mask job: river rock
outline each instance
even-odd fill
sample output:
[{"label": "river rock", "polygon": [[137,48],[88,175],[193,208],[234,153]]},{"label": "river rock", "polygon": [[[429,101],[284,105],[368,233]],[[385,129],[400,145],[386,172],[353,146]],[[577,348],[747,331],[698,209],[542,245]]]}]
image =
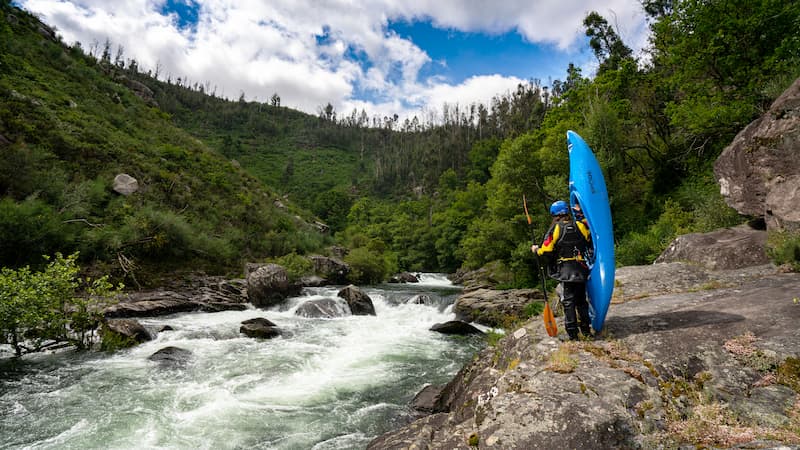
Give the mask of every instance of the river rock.
[{"label": "river rock", "polygon": [[122,173],[115,176],[113,183],[113,190],[118,193],[127,196],[132,194],[136,192],[139,188],[138,181],[130,175]]},{"label": "river rock", "polygon": [[191,351],[181,348],[172,346],[168,346],[159,350],[148,357],[149,360],[156,362],[161,366],[172,367],[178,367],[186,365],[191,360],[193,356]]},{"label": "river rock", "polygon": [[434,303],[432,299],[429,295],[425,294],[417,294],[408,299],[406,303],[414,304],[431,305]]},{"label": "river rock", "polygon": [[153,338],[146,328],[136,320],[132,319],[110,319],[105,321],[104,328],[106,333],[109,333],[118,337],[120,341],[127,341],[131,343],[136,344],[152,340]]},{"label": "river rock", "polygon": [[444,412],[441,408],[441,398],[444,387],[444,385],[427,385],[419,392],[416,395],[410,404],[411,408],[416,411],[427,414],[431,414],[439,412]]},{"label": "river rock", "polygon": [[472,270],[467,270],[459,269],[456,273],[447,277],[455,284],[463,286],[464,293],[479,289],[489,289],[499,284],[514,281],[510,271],[501,262],[491,262],[478,269]]},{"label": "river rock", "polygon": [[343,303],[334,299],[318,299],[306,301],[295,310],[295,314],[303,317],[312,318],[331,318],[340,317],[348,315],[348,311]]},{"label": "river rock", "polygon": [[353,285],[349,285],[337,293],[338,297],[345,299],[353,315],[376,315],[375,309],[371,298],[357,287]]},{"label": "river rock", "polygon": [[173,314],[183,312],[198,311],[202,305],[185,299],[160,299],[158,300],[148,300],[119,303],[106,308],[104,312],[105,317],[110,318],[139,317],[149,317]]},{"label": "river rock", "polygon": [[212,312],[235,311],[243,311],[248,309],[246,304],[222,302],[215,302],[200,302],[198,310],[204,312]]},{"label": "river rock", "polygon": [[524,313],[526,305],[534,301],[541,301],[543,297],[540,290],[532,289],[520,289],[504,290],[479,289],[462,294],[455,302],[454,309],[457,319],[469,322],[473,322],[492,327],[501,327],[511,319],[520,318]]},{"label": "river rock", "polygon": [[335,258],[318,255],[313,255],[309,257],[313,265],[315,273],[322,277],[332,284],[343,284],[347,282],[347,277],[350,272],[350,266],[339,259]]},{"label": "river rock", "polygon": [[392,276],[388,281],[390,283],[419,283],[419,278],[415,275],[411,273],[407,272],[402,272]]},{"label": "river rock", "polygon": [[305,276],[300,279],[298,284],[304,287],[319,287],[328,285],[328,280],[317,275],[311,275],[309,276]]},{"label": "river rock", "polygon": [[717,230],[707,233],[694,233],[678,236],[660,256],[656,259],[655,263],[664,263],[682,261],[698,264],[712,270],[726,270],[768,264],[769,260],[766,249],[767,231],[754,229],[745,224],[736,227]]},{"label": "river rock", "polygon": [[118,303],[109,307],[104,310],[105,317],[112,318],[135,317],[150,317],[195,311],[214,312],[246,309],[246,293],[244,292],[245,280],[225,280],[218,277],[208,277],[200,275],[191,275],[181,279],[172,280],[166,284],[165,288],[125,293],[118,298]]},{"label": "river rock", "polygon": [[465,322],[456,320],[434,324],[430,329],[430,331],[438,332],[444,334],[466,335],[475,334],[484,334],[481,330]]},{"label": "river rock", "polygon": [[258,266],[247,274],[247,292],[250,303],[257,307],[270,307],[281,303],[289,296],[298,293],[298,288],[290,284],[287,270],[278,264],[265,264]]},{"label": "river rock", "polygon": [[262,317],[250,319],[242,322],[240,328],[240,333],[253,338],[270,339],[282,335],[281,330],[274,323],[267,319]]},{"label": "river rock", "polygon": [[727,203],[742,214],[765,218],[768,230],[800,230],[800,160],[797,156],[800,152],[800,77],[771,105],[765,114],[750,124],[736,136],[731,144],[725,148],[715,163],[714,172],[720,185],[721,192]]}]

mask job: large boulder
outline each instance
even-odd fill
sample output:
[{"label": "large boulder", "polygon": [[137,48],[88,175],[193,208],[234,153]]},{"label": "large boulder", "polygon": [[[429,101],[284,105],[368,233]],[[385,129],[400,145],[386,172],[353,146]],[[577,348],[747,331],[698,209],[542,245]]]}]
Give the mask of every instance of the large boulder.
[{"label": "large boulder", "polygon": [[148,360],[153,361],[166,368],[173,368],[182,367],[189,363],[193,356],[192,352],[189,350],[173,346],[169,346],[161,349],[149,356]]},{"label": "large boulder", "polygon": [[353,285],[349,285],[337,293],[338,297],[345,299],[353,315],[376,315],[375,309],[371,298],[357,287]]},{"label": "large boulder", "polygon": [[133,177],[124,173],[116,175],[113,181],[113,190],[118,193],[127,196],[132,194],[139,190],[139,186],[138,181]]},{"label": "large boulder", "polygon": [[215,277],[199,276],[191,276],[184,280],[173,280],[168,284],[168,288],[131,292],[122,295],[118,298],[120,302],[105,309],[103,314],[108,318],[141,317],[149,317],[196,311],[215,312],[234,310],[240,311],[247,308],[246,301],[245,280],[226,280]]},{"label": "large boulder", "polygon": [[390,283],[418,283],[420,280],[416,275],[409,272],[402,272],[392,276],[388,281]]},{"label": "large boulder", "polygon": [[420,391],[416,395],[409,405],[414,410],[426,414],[431,414],[441,412],[445,412],[445,410],[440,407],[442,393],[445,386],[443,385],[427,385]]},{"label": "large boulder", "polygon": [[104,310],[104,317],[109,318],[148,317],[168,315],[183,312],[190,312],[200,310],[202,305],[182,298],[163,298],[159,299],[147,300],[120,303],[110,306]]},{"label": "large boulder", "polygon": [[103,336],[103,340],[113,340],[122,344],[123,346],[128,345],[134,345],[152,340],[153,338],[149,331],[140,323],[134,319],[110,319],[105,321]]},{"label": "large boulder", "polygon": [[289,282],[288,273],[284,267],[276,264],[264,264],[256,267],[247,273],[247,292],[250,303],[257,307],[270,307],[281,303],[288,297],[297,293],[297,287]]},{"label": "large boulder", "polygon": [[153,91],[149,87],[142,83],[138,81],[126,78],[122,81],[133,93],[139,97],[149,106],[157,107],[158,105],[155,100]]},{"label": "large boulder", "polygon": [[302,303],[295,311],[296,315],[309,318],[329,318],[342,317],[350,314],[343,302],[330,298],[311,300]]},{"label": "large boulder", "polygon": [[768,264],[769,260],[766,251],[767,232],[763,230],[757,230],[745,225],[717,230],[707,233],[694,233],[678,236],[662,254],[656,259],[655,263],[664,263],[681,261],[695,263],[712,270],[726,270]]},{"label": "large boulder", "polygon": [[276,324],[265,318],[260,317],[242,321],[239,332],[247,336],[254,338],[269,339],[280,336],[282,333]]},{"label": "large boulder", "polygon": [[444,334],[455,335],[461,335],[482,334],[482,331],[469,323],[457,320],[447,321],[448,322],[434,324],[429,330],[432,331]]},{"label": "large boulder", "polygon": [[467,292],[479,289],[487,289],[495,286],[513,281],[513,274],[501,261],[494,261],[484,265],[479,269],[468,271],[461,269],[448,277],[455,285],[463,286],[463,290]]},{"label": "large boulder", "polygon": [[454,309],[457,319],[469,322],[473,322],[492,327],[501,327],[508,323],[510,319],[517,319],[523,315],[528,304],[534,301],[542,301],[543,297],[540,290],[532,289],[520,289],[504,290],[479,289],[462,294],[455,302]]},{"label": "large boulder", "polygon": [[350,266],[339,259],[318,255],[313,255],[309,257],[313,265],[314,271],[330,283],[335,284],[342,284],[346,283],[347,277],[350,272]]},{"label": "large boulder", "polygon": [[800,153],[800,77],[775,101],[764,115],[750,124],[736,136],[733,142],[724,150],[715,163],[714,171],[726,202],[740,213],[765,218],[768,230],[800,230]]}]

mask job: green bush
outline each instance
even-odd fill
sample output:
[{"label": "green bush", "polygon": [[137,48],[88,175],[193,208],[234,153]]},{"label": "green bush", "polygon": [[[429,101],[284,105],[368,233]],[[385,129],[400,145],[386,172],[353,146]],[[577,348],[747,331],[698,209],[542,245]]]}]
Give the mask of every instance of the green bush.
[{"label": "green bush", "polygon": [[531,302],[526,305],[523,312],[523,316],[526,320],[534,316],[538,316],[542,314],[544,310],[544,302]]},{"label": "green bush", "polygon": [[621,240],[620,244],[616,246],[615,253],[616,261],[619,266],[640,265],[650,264],[656,259],[662,250],[660,238],[651,233],[646,233],[632,232],[626,236]]},{"label": "green bush", "polygon": [[787,264],[795,271],[800,271],[800,232],[778,231],[771,231],[768,236],[767,245],[767,252],[769,256],[775,264],[780,265]]},{"label": "green bush", "polygon": [[677,202],[668,199],[664,205],[664,211],[656,222],[649,227],[646,232],[634,232],[630,233],[622,239],[615,252],[618,266],[650,264],[659,256],[676,236],[693,231],[691,227],[694,222],[692,213],[683,209]]},{"label": "green bush", "polygon": [[355,284],[373,284],[382,282],[386,279],[388,270],[387,265],[383,255],[363,247],[351,250],[349,254],[345,257],[345,262],[350,265],[350,269],[349,280]]},{"label": "green bush", "polygon": [[69,248],[73,245],[74,236],[69,224],[64,224],[55,210],[49,205],[37,199],[30,199],[20,202],[16,202],[9,198],[3,198],[0,202],[0,265],[15,266],[28,260],[31,254],[48,254],[60,249]]},{"label": "green bush", "polygon": [[293,252],[292,253],[276,258],[270,260],[270,261],[283,267],[287,270],[290,281],[296,281],[305,276],[313,274],[313,262],[306,257]]},{"label": "green bush", "polygon": [[94,333],[102,319],[101,310],[112,302],[112,297],[122,286],[114,290],[106,277],[93,280],[78,277],[79,268],[76,263],[78,257],[76,253],[65,258],[59,253],[52,259],[45,257],[49,262],[42,271],[33,271],[27,266],[17,269],[3,268],[0,272],[0,343],[11,345],[18,357],[26,353],[39,351],[66,341],[80,348],[88,348],[95,339]]}]

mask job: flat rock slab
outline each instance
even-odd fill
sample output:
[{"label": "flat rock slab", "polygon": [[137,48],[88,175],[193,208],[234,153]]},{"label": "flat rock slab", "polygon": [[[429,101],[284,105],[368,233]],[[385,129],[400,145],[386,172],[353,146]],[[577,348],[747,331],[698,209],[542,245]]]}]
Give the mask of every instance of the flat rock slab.
[{"label": "flat rock slab", "polygon": [[[726,348],[726,344],[751,333],[759,351],[777,361],[800,354],[800,301],[800,274],[781,274],[770,268],[709,273],[682,279],[680,273],[696,273],[683,265],[672,263],[624,269],[621,286],[639,286],[640,294],[610,308],[604,336],[596,341],[564,343],[547,336],[539,318],[533,319],[483,351],[436,395],[434,414],[374,439],[367,448],[486,449],[617,448],[666,448],[663,439],[670,419],[692,415],[690,398],[670,390],[669,386],[697,386],[698,377],[703,378],[702,397],[721,405],[741,421],[742,426],[759,429],[791,422],[791,406],[797,414],[797,392],[777,384],[762,385],[763,374]],[[763,432],[736,448],[775,448],[787,442],[767,442]],[[676,442],[674,448],[717,447],[699,442]],[[660,290],[678,288],[677,292],[654,294]],[[655,285],[646,279],[658,279]]]},{"label": "flat rock slab", "polygon": [[633,348],[662,362],[684,358],[702,344],[716,343],[721,345],[723,341],[750,332],[763,340],[762,345],[783,355],[800,353],[800,304],[793,302],[800,294],[800,275],[774,273],[757,279],[745,280],[736,286],[719,289],[701,290],[676,294],[666,294],[612,306],[606,321],[606,332],[615,338],[624,340]]}]

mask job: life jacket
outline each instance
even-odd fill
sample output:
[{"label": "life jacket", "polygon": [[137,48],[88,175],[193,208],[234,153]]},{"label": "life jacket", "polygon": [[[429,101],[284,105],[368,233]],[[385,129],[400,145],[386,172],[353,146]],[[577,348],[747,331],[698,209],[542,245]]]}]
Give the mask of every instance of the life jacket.
[{"label": "life jacket", "polygon": [[560,261],[566,261],[573,260],[585,262],[590,246],[586,238],[582,233],[575,221],[571,220],[563,220],[558,222],[560,229],[559,237],[554,246],[556,258]]}]

